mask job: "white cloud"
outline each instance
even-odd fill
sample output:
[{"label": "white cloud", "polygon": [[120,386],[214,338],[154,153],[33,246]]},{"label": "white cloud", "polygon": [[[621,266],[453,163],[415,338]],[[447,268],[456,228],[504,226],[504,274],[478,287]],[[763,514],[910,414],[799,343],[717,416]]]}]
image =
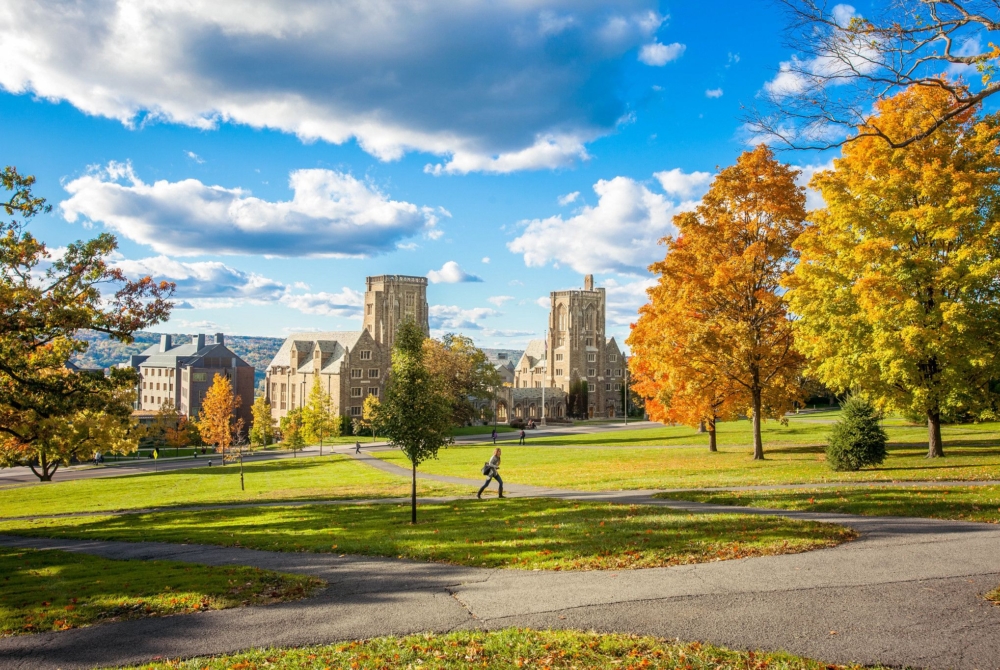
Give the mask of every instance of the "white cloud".
[{"label": "white cloud", "polygon": [[667,194],[684,199],[699,198],[706,192],[714,176],[712,173],[695,171],[687,174],[678,168],[657,172],[653,175],[660,183],[662,188]]},{"label": "white cloud", "polygon": [[454,261],[449,261],[444,263],[440,270],[432,270],[428,272],[427,276],[431,283],[456,283],[479,282],[483,281],[480,277],[468,273],[460,267],[458,263]]},{"label": "white cloud", "polygon": [[72,223],[80,218],[100,222],[137,243],[149,245],[158,252],[176,255],[229,254],[257,254],[274,256],[360,257],[392,250],[403,239],[423,232],[432,234],[439,217],[446,212],[391,199],[376,188],[345,173],[321,169],[296,170],[290,174],[289,185],[294,194],[291,200],[272,202],[256,198],[243,189],[207,185],[195,179],[142,183],[128,163],[110,163],[104,170],[96,170],[64,185],[71,196],[60,204],[64,217]]},{"label": "white cloud", "polygon": [[713,89],[707,89],[705,92],[706,97],[711,98],[721,98],[724,92],[722,88],[717,88]]},{"label": "white cloud", "polygon": [[575,191],[562,196],[559,196],[557,200],[559,205],[564,206],[568,205],[576,201],[580,195],[580,191]]},{"label": "white cloud", "polygon": [[490,257],[483,257],[481,261],[481,262],[485,264],[489,264],[491,260]]},{"label": "white cloud", "polygon": [[321,140],[339,144],[354,139],[366,151],[383,160],[395,160],[411,150],[444,157],[430,172],[509,171],[563,166],[587,156],[583,144],[612,131],[627,107],[617,90],[617,63],[642,43],[654,62],[676,47],[649,43],[662,23],[655,0],[572,3],[561,0],[480,0],[395,3],[366,0],[257,0],[249,10],[244,4],[202,0],[87,2],[86,9],[57,0],[8,0],[0,5],[0,47],[5,55],[0,72],[0,88],[55,101],[67,101],[87,114],[119,120],[129,126],[162,121],[209,129],[226,122],[293,133],[305,141]]},{"label": "white cloud", "polygon": [[641,62],[651,66],[661,66],[682,56],[686,49],[686,45],[679,43],[673,43],[666,45],[654,41],[654,42],[643,46],[640,50],[638,58]]},{"label": "white cloud", "polygon": [[184,151],[185,155],[196,163],[200,164],[204,164],[206,162],[199,155],[192,151]]},{"label": "white cloud", "polygon": [[175,297],[186,301],[190,307],[224,306],[252,302],[272,302],[280,299],[289,291],[286,285],[253,272],[245,272],[216,261],[196,262],[183,262],[162,256],[131,260],[123,259],[115,261],[114,265],[131,278],[149,276],[158,281],[171,281],[176,283]]},{"label": "white cloud", "polygon": [[306,314],[341,317],[353,319],[361,319],[364,295],[345,286],[339,293],[330,293],[324,292],[285,296],[282,303],[289,307],[297,310]]},{"label": "white cloud", "polygon": [[826,204],[820,192],[807,187],[812,178],[817,172],[834,169],[834,163],[832,158],[827,163],[792,166],[801,171],[796,180],[796,184],[806,188],[806,202],[805,206],[808,211],[825,208]]},{"label": "white cloud", "polygon": [[535,302],[536,305],[545,309],[551,309],[551,296],[544,296],[536,299]]},{"label": "white cloud", "polygon": [[[572,217],[564,219],[561,215],[521,222],[524,231],[507,245],[512,252],[522,254],[528,267],[544,266],[549,263],[564,264],[581,273],[607,272],[644,273],[647,265],[663,256],[657,240],[676,231],[670,221],[675,214],[692,208],[696,203],[687,201],[675,202],[649,190],[646,186],[632,179],[620,176],[609,180],[600,180],[593,187],[599,199],[597,205],[583,207]],[[686,192],[692,188],[691,184],[704,178],[681,174],[673,181],[667,180],[675,190]]]},{"label": "white cloud", "polygon": [[487,301],[494,305],[498,307],[502,307],[504,303],[515,299],[514,296],[502,295],[498,296],[494,296],[487,298]]},{"label": "white cloud", "polygon": [[[605,289],[607,304],[607,317],[609,324],[621,329],[625,329],[638,318],[638,309],[649,300],[645,291],[656,284],[657,278],[645,278],[633,281],[622,282],[609,278],[600,283]],[[666,253],[661,247],[661,257]],[[619,340],[618,345],[622,345],[623,341]]]},{"label": "white cloud", "polygon": [[478,308],[464,309],[457,306],[431,305],[429,309],[429,319],[431,328],[440,331],[473,330],[480,330],[484,327],[480,323],[484,318],[499,316],[499,312],[491,308]]}]

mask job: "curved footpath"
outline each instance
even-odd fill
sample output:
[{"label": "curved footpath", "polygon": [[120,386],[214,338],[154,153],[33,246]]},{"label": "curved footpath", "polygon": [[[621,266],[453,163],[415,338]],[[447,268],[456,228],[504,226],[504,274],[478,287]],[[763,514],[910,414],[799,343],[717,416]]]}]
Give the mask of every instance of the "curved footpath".
[{"label": "curved footpath", "polygon": [[675,567],[626,571],[557,572],[485,569],[400,560],[154,543],[102,542],[0,537],[2,545],[86,552],[116,559],[168,559],[215,565],[237,564],[314,575],[328,581],[330,586],[314,597],[297,602],[125,622],[0,640],[0,668],[82,668],[139,663],[158,656],[171,658],[230,652],[254,646],[313,644],[390,634],[517,626],[625,631],[686,640],[701,640],[735,648],[782,649],[828,662],[938,668],[1000,668],[1000,609],[981,598],[1000,583],[1000,526],[909,518],[863,517],[727,507],[653,499],[637,491],[584,493],[510,485],[519,494],[659,505],[702,512],[744,512],[840,523],[860,531],[860,539],[834,548],[806,553]]}]

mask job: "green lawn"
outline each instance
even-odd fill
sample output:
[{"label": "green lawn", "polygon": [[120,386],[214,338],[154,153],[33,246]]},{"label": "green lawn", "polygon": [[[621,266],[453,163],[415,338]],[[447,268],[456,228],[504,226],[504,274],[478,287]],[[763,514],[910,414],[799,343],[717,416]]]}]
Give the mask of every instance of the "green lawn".
[{"label": "green lawn", "polygon": [[[237,465],[217,466],[128,476],[46,483],[0,490],[0,518],[33,515],[122,510],[142,508],[205,504],[344,498],[372,498],[408,496],[410,485],[408,479],[387,474],[342,455],[275,460],[244,465],[246,491],[240,491],[239,470]],[[418,485],[419,495],[468,495],[471,488],[421,481]]]},{"label": "green lawn", "polygon": [[495,670],[514,668],[593,669],[748,670],[836,670],[847,666],[835,666],[779,652],[735,651],[696,642],[688,644],[649,637],[574,631],[539,631],[523,629],[505,629],[491,632],[465,631],[441,635],[424,634],[405,637],[385,637],[346,643],[298,648],[258,649],[232,655],[157,662],[140,667],[152,670],[181,669],[202,670],[246,670],[269,667],[292,670],[320,668],[349,668],[361,670],[392,668],[423,668],[429,670],[462,670],[473,667]]},{"label": "green lawn", "polygon": [[841,526],[754,515],[694,515],[659,507],[567,502],[546,499],[472,500],[420,505],[417,526],[409,525],[410,506],[392,504],[252,508],[98,517],[73,517],[0,522],[0,532],[21,535],[91,539],[208,544],[283,551],[309,551],[383,556],[487,567],[566,570],[644,568],[804,551],[838,544],[854,537],[853,532]]},{"label": "green lawn", "polygon": [[[494,427],[491,425],[483,426],[481,425],[467,426],[457,427],[453,429],[452,434],[454,436],[476,435],[481,434],[490,435]],[[513,432],[516,430],[508,425],[501,424],[496,426],[497,433],[506,433]]]},{"label": "green lawn", "polygon": [[165,561],[117,561],[94,556],[51,550],[40,551],[0,547],[0,637],[74,628],[104,622],[270,603],[306,597],[324,584],[321,580],[246,567],[216,567]]},{"label": "green lawn", "polygon": [[[719,425],[719,453],[708,453],[706,436],[684,426],[538,438],[530,437],[526,446],[503,445],[502,474],[507,482],[571,488],[580,490],[694,488],[796,483],[913,480],[1000,480],[1000,422],[944,426],[946,458],[926,460],[926,429],[896,419],[885,421],[890,438],[889,455],[883,466],[855,472],[834,472],[826,465],[824,451],[826,437],[837,413],[827,412],[793,416],[786,427],[774,422],[765,424],[764,436],[766,461],[752,461],[749,421],[726,422]],[[440,452],[440,458],[421,464],[421,470],[430,473],[475,478],[493,450],[492,444],[451,447]],[[404,466],[405,457],[398,452],[374,452],[376,456]]]},{"label": "green lawn", "polygon": [[722,492],[695,491],[657,494],[660,498],[689,500],[716,504],[790,510],[845,513],[872,516],[900,516],[933,518],[995,523],[1000,523],[1000,486],[943,487],[873,487],[815,488]]}]

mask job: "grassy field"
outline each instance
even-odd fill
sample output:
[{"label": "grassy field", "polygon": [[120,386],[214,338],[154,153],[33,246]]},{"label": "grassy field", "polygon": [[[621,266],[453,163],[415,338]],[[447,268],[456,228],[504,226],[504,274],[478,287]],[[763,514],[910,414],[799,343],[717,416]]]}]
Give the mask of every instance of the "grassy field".
[{"label": "grassy field", "polygon": [[[205,504],[315,499],[396,497],[409,495],[410,485],[406,479],[381,472],[343,455],[275,460],[244,465],[246,490],[241,492],[238,466],[195,468],[162,473],[59,482],[0,489],[0,518],[33,515],[104,511]],[[418,485],[419,495],[468,495],[472,489],[422,480]]]},{"label": "grassy field", "polygon": [[40,551],[0,547],[0,637],[69,629],[104,622],[270,603],[304,598],[324,584],[321,580],[245,567],[216,567],[164,561],[117,561],[94,556],[51,550]]},{"label": "grassy field", "polygon": [[292,670],[319,668],[349,668],[361,670],[420,667],[429,670],[455,670],[476,667],[492,670],[515,668],[595,669],[748,670],[836,670],[845,666],[835,666],[783,653],[734,651],[699,643],[686,644],[649,637],[572,631],[540,631],[521,629],[506,629],[492,632],[466,631],[441,635],[414,635],[406,637],[386,637],[332,645],[278,649],[259,649],[232,655],[152,663],[141,667],[151,670],[181,669],[202,670],[223,670],[274,667]]},{"label": "grassy field", "polygon": [[[465,426],[453,428],[452,435],[456,436],[475,435],[481,434],[490,435],[494,427],[492,425],[484,426]],[[507,425],[500,424],[496,426],[497,433],[506,433],[515,432],[515,429]]]},{"label": "grassy field", "polygon": [[565,570],[645,568],[797,552],[836,545],[853,538],[855,533],[840,526],[753,515],[695,515],[658,507],[566,502],[546,499],[470,500],[420,505],[417,526],[411,526],[409,505],[370,505],[251,508],[106,517],[78,517],[0,522],[0,532],[21,535],[133,541],[154,541],[235,546],[278,551],[307,551],[384,556],[486,567]]},{"label": "grassy field", "polygon": [[[885,421],[890,436],[889,455],[883,466],[855,472],[834,472],[825,464],[824,442],[835,418],[834,411],[792,417],[787,427],[773,422],[764,425],[765,461],[751,460],[750,425],[746,420],[719,424],[719,453],[708,453],[706,436],[684,426],[538,438],[529,437],[526,447],[504,445],[502,472],[506,482],[554,486],[584,490],[691,488],[830,482],[914,480],[1000,480],[1000,423],[956,425],[943,428],[946,458],[926,460],[926,428],[910,426],[898,419]],[[423,472],[477,478],[479,470],[492,451],[492,444],[452,447],[440,453],[440,458],[420,465]],[[404,457],[399,452],[375,452],[378,457],[403,466]]]},{"label": "grassy field", "polygon": [[995,523],[1000,523],[1000,486],[969,486],[964,487],[854,487],[789,489],[766,491],[713,492],[697,491],[656,494],[662,498],[689,500],[716,504],[790,510],[845,513],[872,516],[907,516]]}]

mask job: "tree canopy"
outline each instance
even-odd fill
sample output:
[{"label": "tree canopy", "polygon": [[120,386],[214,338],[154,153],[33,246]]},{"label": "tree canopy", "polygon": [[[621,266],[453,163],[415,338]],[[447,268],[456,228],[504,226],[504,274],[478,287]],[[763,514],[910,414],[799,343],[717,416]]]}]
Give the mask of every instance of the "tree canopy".
[{"label": "tree canopy", "polygon": [[[990,392],[990,380],[997,378],[996,342],[1000,341],[1000,176],[1000,130],[996,116],[983,117],[968,109],[941,126],[934,135],[898,150],[874,137],[862,137],[845,148],[834,169],[815,174],[811,185],[822,193],[827,207],[810,214],[811,224],[796,243],[802,260],[788,283],[791,307],[799,317],[796,327],[800,349],[809,356],[815,376],[839,392],[855,390],[884,410],[900,411],[928,422],[928,457],[943,456],[940,429],[941,420],[992,414],[997,397]],[[903,135],[953,111],[956,102],[941,89],[916,86],[876,105],[878,126]]]},{"label": "tree canopy", "polygon": [[234,394],[231,382],[225,375],[216,374],[202,402],[197,423],[203,440],[225,456],[233,445],[237,436],[242,430],[242,419],[236,419],[236,412],[242,400]]},{"label": "tree canopy", "polygon": [[491,399],[495,389],[501,385],[502,379],[483,351],[476,347],[472,339],[461,335],[447,334],[440,341],[428,338],[423,341],[424,362],[428,371],[437,380],[439,387],[446,392],[452,411],[452,422],[456,425],[466,425],[480,417],[474,401]]},{"label": "tree canopy", "polygon": [[130,415],[138,376],[130,369],[112,368],[107,375],[73,370],[69,360],[87,349],[87,342],[76,334],[85,329],[105,333],[115,340],[129,342],[136,331],[167,319],[174,284],[153,282],[148,276],[133,282],[109,262],[118,247],[114,236],[107,234],[70,244],[56,257],[28,229],[31,218],[50,209],[43,198],[33,195],[34,177],[21,175],[9,165],[0,172],[0,183],[10,196],[0,206],[10,220],[0,221],[0,461],[5,465],[29,465],[40,479],[49,480],[58,467],[80,457],[93,446],[94,440],[77,438],[102,432],[109,437],[101,450],[132,449],[131,439],[112,438],[111,434],[130,434]]}]

